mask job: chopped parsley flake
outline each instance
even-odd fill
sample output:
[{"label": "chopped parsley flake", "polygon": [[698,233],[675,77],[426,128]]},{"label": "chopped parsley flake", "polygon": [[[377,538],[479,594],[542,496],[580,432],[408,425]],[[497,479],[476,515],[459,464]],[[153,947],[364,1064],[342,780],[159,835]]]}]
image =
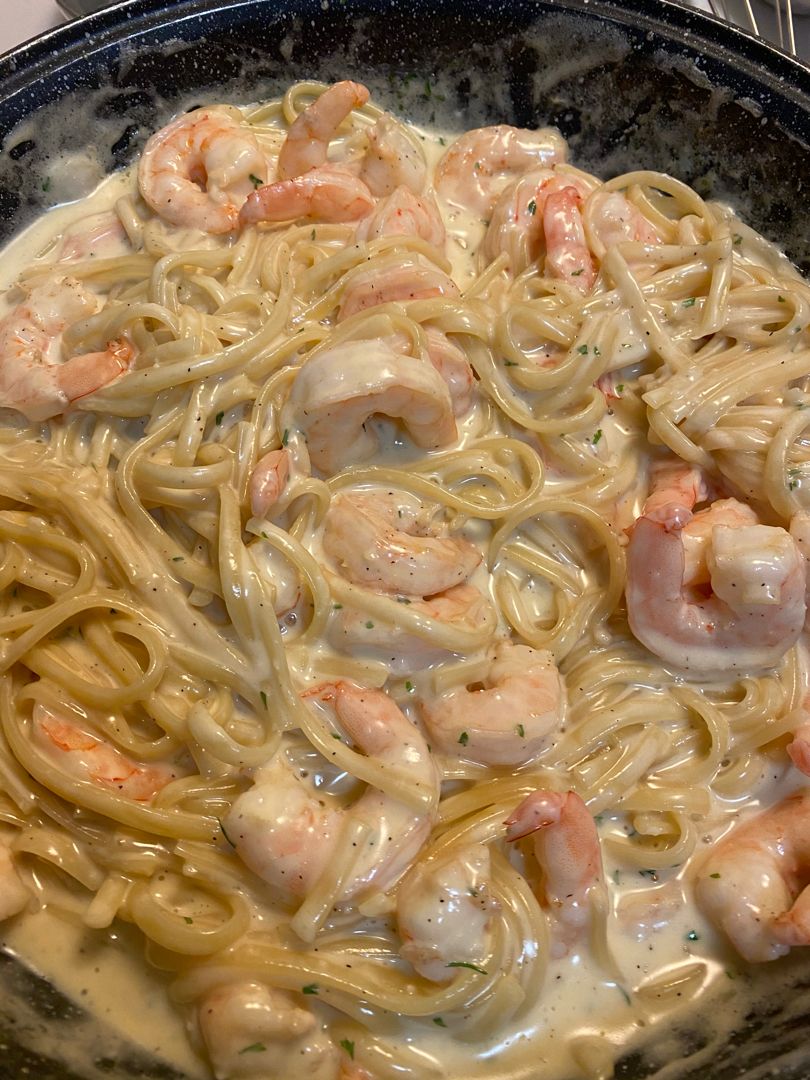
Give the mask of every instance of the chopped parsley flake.
[{"label": "chopped parsley flake", "polygon": [[469,739],[468,733],[465,731],[460,734],[458,739],[458,743],[465,747],[468,743]]},{"label": "chopped parsley flake", "polygon": [[735,233],[733,236],[733,243],[735,246],[741,244],[743,238],[741,234]]},{"label": "chopped parsley flake", "polygon": [[508,359],[504,359],[504,366],[508,367],[513,366],[518,366],[518,362]]},{"label": "chopped parsley flake", "polygon": [[224,411],[221,411],[216,414],[215,419],[215,425],[219,427],[222,423],[224,416]]},{"label": "chopped parsley flake", "polygon": [[777,299],[779,303],[785,303],[786,301],[784,296],[780,295],[777,298]]},{"label": "chopped parsley flake", "polygon": [[415,688],[413,683],[410,680],[406,680],[405,685],[406,692],[413,693]]},{"label": "chopped parsley flake", "polygon": [[625,384],[621,383],[616,386],[616,389],[617,393],[621,394],[624,389],[624,385]]},{"label": "chopped parsley flake", "polygon": [[589,350],[587,344],[583,344],[577,348],[577,352],[581,355],[587,355]]},{"label": "chopped parsley flake", "polygon": [[451,962],[445,965],[448,968],[463,968],[471,970],[477,973],[485,975],[488,974],[486,970],[474,964],[467,962]]},{"label": "chopped parsley flake", "polygon": [[709,877],[713,879],[719,879],[721,876],[720,872],[716,872],[709,875]]},{"label": "chopped parsley flake", "polygon": [[179,561],[183,561],[184,556],[174,556],[176,557],[172,557],[172,561],[178,562]]},{"label": "chopped parsley flake", "polygon": [[516,727],[516,732],[520,738],[525,738],[525,729],[523,724],[518,724]]},{"label": "chopped parsley flake", "polygon": [[333,603],[333,610],[341,610],[343,606],[343,605],[339,603],[335,603],[334,605]]},{"label": "chopped parsley flake", "polygon": [[187,924],[193,924],[193,918],[192,918],[188,916],[184,916],[184,922]]},{"label": "chopped parsley flake", "polygon": [[355,1046],[354,1042],[348,1039],[340,1039],[340,1045],[345,1051],[351,1059],[354,1059],[354,1054]]},{"label": "chopped parsley flake", "polygon": [[46,178],[42,184],[42,192],[48,192],[51,186],[51,178]]},{"label": "chopped parsley flake", "polygon": [[537,206],[536,200],[533,198],[527,203],[527,209],[529,214],[534,215],[536,214]]},{"label": "chopped parsley flake", "polygon": [[249,174],[249,178],[255,189],[263,185],[263,180],[254,174]]},{"label": "chopped parsley flake", "polygon": [[242,1054],[258,1052],[266,1052],[266,1046],[262,1043],[258,1042],[242,1048],[239,1052],[240,1056]]},{"label": "chopped parsley flake", "polygon": [[580,268],[580,269],[571,272],[570,276],[576,277],[580,276],[583,272],[584,268]]},{"label": "chopped parsley flake", "polygon": [[261,701],[264,707],[267,708],[267,695],[265,691],[261,689],[260,694]]},{"label": "chopped parsley flake", "polygon": [[690,930],[686,935],[686,939],[690,941],[695,941],[699,940],[699,936],[698,932],[694,930]]},{"label": "chopped parsley flake", "polygon": [[318,984],[312,983],[313,984],[308,984],[302,987],[302,993],[306,995],[317,995],[319,991]]},{"label": "chopped parsley flake", "polygon": [[371,629],[374,627],[374,623],[372,620],[368,620],[365,624],[366,629]]},{"label": "chopped parsley flake", "polygon": [[593,434],[592,441],[593,445],[597,445],[601,439],[603,434],[601,427]]},{"label": "chopped parsley flake", "polygon": [[446,1028],[447,1026],[445,1022],[442,1017],[437,1016],[433,1018],[433,1023],[439,1027]]},{"label": "chopped parsley flake", "polygon": [[695,305],[696,301],[696,297],[691,297],[682,301],[682,306],[687,308]]},{"label": "chopped parsley flake", "polygon": [[288,429],[285,429],[282,436],[281,443],[284,448],[288,445],[289,433]]}]

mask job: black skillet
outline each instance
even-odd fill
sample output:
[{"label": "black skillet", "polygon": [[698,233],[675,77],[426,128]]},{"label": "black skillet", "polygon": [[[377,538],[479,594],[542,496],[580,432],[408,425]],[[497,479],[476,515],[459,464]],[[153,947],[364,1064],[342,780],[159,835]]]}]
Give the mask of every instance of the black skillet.
[{"label": "black skillet", "polygon": [[[8,239],[55,198],[50,180],[56,156],[94,149],[99,171],[127,165],[149,134],[177,110],[211,100],[248,101],[266,97],[301,77],[369,79],[386,105],[413,118],[461,129],[504,120],[523,126],[555,123],[570,140],[572,160],[604,177],[638,167],[672,172],[707,195],[732,202],[750,224],[781,246],[804,271],[810,270],[810,69],[725,24],[665,0],[359,0],[130,0],[55,30],[0,60],[0,240]],[[799,950],[784,964],[729,972],[754,1002],[743,1018],[717,1042],[714,1029],[723,1025],[722,1007],[700,1013],[665,1033],[657,1027],[616,1065],[619,1080],[665,1075],[670,1080],[753,1080],[762,1076],[807,1080],[810,1076],[810,966]],[[0,954],[0,1080],[99,1080],[110,1077],[179,1078],[178,1073],[113,1038],[98,1024],[98,1052],[77,1059],[58,1050],[94,1020],[10,958]]]}]

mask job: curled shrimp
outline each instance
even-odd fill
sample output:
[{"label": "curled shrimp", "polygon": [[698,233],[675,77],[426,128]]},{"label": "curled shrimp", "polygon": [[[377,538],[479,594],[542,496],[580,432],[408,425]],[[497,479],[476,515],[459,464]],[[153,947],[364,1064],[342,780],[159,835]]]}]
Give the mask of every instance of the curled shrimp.
[{"label": "curled shrimp", "polygon": [[787,751],[795,767],[806,775],[810,776],[810,721],[799,726],[794,733],[791,741],[787,747]]},{"label": "curled shrimp", "polygon": [[258,982],[245,979],[217,985],[198,1001],[197,1014],[199,1028],[217,1080],[240,1080],[252,1077],[258,1080],[289,1080],[293,1077],[306,1075],[310,1080],[344,1080],[349,1074],[343,1072],[341,1053],[324,1031],[313,1013],[296,994]]},{"label": "curled shrimp", "polygon": [[[388,889],[404,874],[427,839],[432,825],[432,814],[417,812],[371,786],[349,808],[333,805],[304,777],[294,772],[282,751],[256,774],[253,787],[236,799],[224,824],[238,855],[250,869],[281,892],[298,896],[308,895],[334,856],[346,818],[367,825],[368,835],[341,889],[337,903],[344,904],[371,891]],[[322,684],[305,693],[304,699],[313,706],[325,709],[339,728],[365,753],[384,767],[404,767],[438,799],[439,778],[423,736],[383,691],[366,689],[346,681]]]},{"label": "curled shrimp", "polygon": [[454,978],[456,967],[464,965],[481,965],[487,956],[489,933],[493,916],[501,907],[490,891],[491,872],[489,848],[482,844],[470,844],[450,851],[426,863],[417,863],[404,879],[397,892],[397,925],[403,944],[399,952],[424,978],[440,984]]},{"label": "curled shrimp", "polygon": [[251,473],[249,484],[249,492],[252,514],[256,517],[264,517],[278,500],[287,482],[289,474],[289,452],[283,448],[267,452],[258,460]]},{"label": "curled shrimp", "polygon": [[108,342],[107,350],[72,356],[64,360],[60,359],[61,337],[67,326],[96,312],[100,306],[97,298],[74,279],[58,277],[34,287],[25,300],[0,321],[0,405],[17,410],[31,420],[43,420],[61,414],[75,401],[99,389],[127,370],[133,355],[133,349],[126,339]]},{"label": "curled shrimp", "polygon": [[585,200],[598,183],[580,173],[559,173],[554,168],[543,167],[533,169],[521,176],[504,190],[494,206],[481,249],[482,265],[487,265],[503,252],[508,255],[511,272],[516,275],[540,258],[548,246],[545,213],[547,199],[554,193],[558,193],[571,186]]},{"label": "curled shrimp", "polygon": [[106,211],[86,218],[70,227],[63,236],[58,257],[58,262],[72,262],[91,257],[109,258],[127,254],[131,251],[131,246],[126,232],[118,215],[112,211]]},{"label": "curled shrimp", "polygon": [[621,192],[599,189],[590,196],[586,210],[586,219],[587,225],[606,251],[620,243],[639,242],[646,244],[660,244],[660,238],[654,227],[634,205]]},{"label": "curled shrimp", "polygon": [[329,144],[340,125],[354,109],[363,106],[369,99],[369,91],[361,84],[345,80],[332,85],[322,92],[319,97],[300,113],[291,126],[279,152],[277,167],[278,179],[282,181],[301,176],[310,170],[324,166],[327,162]]},{"label": "curled shrimp", "polygon": [[495,647],[482,689],[455,688],[421,702],[421,714],[434,747],[449,755],[486,765],[518,765],[534,760],[548,746],[564,720],[566,705],[565,685],[549,652],[505,641]]},{"label": "curled shrimp", "polygon": [[414,443],[424,449],[434,449],[455,442],[457,434],[453,405],[447,385],[427,358],[402,356],[381,340],[351,340],[312,355],[298,372],[288,399],[289,428],[303,431],[312,463],[326,475],[334,474],[346,465],[372,457],[377,447],[377,439],[367,422],[371,417],[379,415],[400,420]]},{"label": "curled shrimp", "polygon": [[346,275],[343,294],[337,319],[342,320],[369,308],[388,302],[417,300],[443,296],[454,298],[459,296],[459,291],[454,281],[423,255],[415,254],[406,256],[399,255],[384,262],[380,259],[369,269],[364,264]]},{"label": "curled shrimp", "polygon": [[355,233],[355,239],[359,244],[387,236],[411,236],[418,237],[438,248],[443,248],[446,237],[444,223],[434,197],[430,192],[419,196],[405,186],[400,186],[379,202],[371,213],[360,221]]},{"label": "curled shrimp", "polygon": [[4,836],[0,835],[0,922],[10,918],[24,910],[31,898],[31,894],[19,877],[11,850]]},{"label": "curled shrimp", "polygon": [[437,191],[446,201],[484,215],[490,212],[503,189],[520,174],[538,166],[548,166],[565,160],[566,144],[559,132],[550,128],[535,130],[519,129],[505,124],[468,131],[457,139],[447,150],[436,168],[435,185]]},{"label": "curled shrimp", "polygon": [[765,962],[786,954],[792,947],[810,944],[810,889],[807,884],[810,867],[810,791],[806,790],[789,798],[734,829],[712,848],[700,865],[695,881],[695,893],[698,904],[708,916],[728,937],[741,956],[750,962]]},{"label": "curled shrimp", "polygon": [[[377,615],[371,620],[367,610],[344,603],[333,614],[330,624],[330,637],[337,648],[345,648],[354,653],[358,648],[370,650],[388,665],[390,671],[407,674],[422,670],[434,663],[448,658],[449,651],[404,628],[394,620],[388,621]],[[425,599],[407,599],[407,611],[421,614],[432,620],[454,628],[477,631],[489,625],[494,628],[496,624],[496,615],[491,601],[473,586],[464,583]]]},{"label": "curled shrimp", "polygon": [[539,892],[539,901],[551,911],[557,927],[551,951],[554,956],[564,955],[583,935],[591,923],[594,901],[604,890],[600,844],[594,820],[582,799],[572,791],[566,793],[538,790],[527,796],[507,820],[506,840],[511,842],[528,836],[533,837],[533,854],[542,873],[542,882]]},{"label": "curled shrimp", "polygon": [[58,716],[38,702],[33,709],[32,735],[34,743],[57,768],[78,778],[118,792],[126,798],[140,802],[151,802],[154,796],[181,773],[178,769],[164,764],[144,764],[137,762],[91,732],[66,717]]},{"label": "curled shrimp", "polygon": [[[705,674],[774,666],[792,646],[801,632],[805,617],[805,567],[795,541],[785,529],[752,523],[749,515],[737,500],[724,500],[713,514],[693,515],[688,502],[699,487],[688,477],[670,491],[660,490],[646,502],[643,514],[633,526],[628,552],[626,595],[628,617],[633,634],[664,662]],[[690,542],[698,547],[699,557],[692,553],[689,574],[685,558]]]},{"label": "curled shrimp", "polygon": [[375,202],[366,185],[350,173],[338,167],[324,166],[295,177],[259,187],[248,195],[239,212],[239,224],[243,226],[265,222],[291,221],[301,218],[330,223],[351,222],[363,217],[373,210]]},{"label": "curled shrimp", "polygon": [[360,177],[377,198],[388,196],[403,187],[418,196],[424,191],[427,175],[427,167],[424,155],[419,147],[408,135],[405,128],[393,117],[384,113],[367,132],[367,149],[360,162]]},{"label": "curled shrimp", "polygon": [[567,185],[558,190],[550,192],[545,199],[543,210],[543,226],[546,246],[545,265],[545,275],[560,279],[572,285],[582,293],[590,292],[596,277],[596,269],[587,243],[581,213],[582,197],[575,186]]},{"label": "curled shrimp", "polygon": [[174,225],[195,228],[214,235],[225,234],[238,228],[239,210],[248,194],[254,190],[256,180],[263,182],[267,175],[267,163],[253,135],[243,122],[238,111],[222,106],[194,110],[181,116],[153,135],[147,142],[139,164],[138,179],[140,191],[147,204],[163,219]]},{"label": "curled shrimp", "polygon": [[481,554],[473,544],[461,538],[438,535],[425,520],[425,506],[416,498],[406,493],[380,490],[337,494],[331,502],[324,524],[323,545],[326,552],[337,562],[342,574],[355,582],[377,590],[412,597],[434,596],[465,582],[481,562]]}]

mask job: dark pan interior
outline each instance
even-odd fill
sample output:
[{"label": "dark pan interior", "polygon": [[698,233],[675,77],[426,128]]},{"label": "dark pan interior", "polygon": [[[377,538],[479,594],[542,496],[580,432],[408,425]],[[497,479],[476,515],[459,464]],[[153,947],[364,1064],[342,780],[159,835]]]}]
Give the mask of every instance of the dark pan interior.
[{"label": "dark pan interior", "polygon": [[[133,158],[149,133],[179,109],[212,100],[248,101],[271,95],[298,78],[367,80],[383,103],[400,114],[458,129],[506,120],[524,126],[554,123],[569,137],[574,162],[604,177],[637,167],[669,171],[706,194],[732,203],[749,223],[782,247],[799,266],[810,271],[810,69],[720,22],[664,0],[525,0],[518,2],[437,0],[132,0],[46,35],[0,61],[0,240],[6,240],[50,204],[49,174],[55,157],[94,148],[100,170],[118,169]],[[757,1004],[718,1042],[715,1031],[719,1010],[693,1018],[663,1039],[658,1029],[616,1067],[619,1080],[657,1076],[690,1080],[772,1077],[797,1080],[810,1078],[810,970],[801,955],[782,964],[736,972],[737,985],[751,988]],[[0,1077],[75,1080],[108,1077],[177,1078],[177,1073],[118,1042],[98,1024],[98,1053],[79,1066],[61,1064],[58,1047],[92,1019],[12,959],[0,955]]]}]

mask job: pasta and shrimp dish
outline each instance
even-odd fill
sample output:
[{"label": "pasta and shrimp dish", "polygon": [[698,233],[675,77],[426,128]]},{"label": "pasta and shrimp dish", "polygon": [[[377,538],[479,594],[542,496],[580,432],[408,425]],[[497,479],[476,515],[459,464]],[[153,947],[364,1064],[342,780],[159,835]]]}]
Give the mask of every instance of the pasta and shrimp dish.
[{"label": "pasta and shrimp dish", "polygon": [[160,974],[196,1055],[198,1075],[227,1080],[387,1080],[394,1077],[603,1077],[640,1030],[700,1001],[729,975],[809,944],[810,821],[806,563],[810,550],[810,287],[784,258],[725,208],[668,175],[643,170],[604,180],[576,168],[558,131],[496,125],[453,135],[411,127],[375,105],[361,83],[296,84],[280,99],[244,108],[218,103],[184,113],[150,137],[134,170],[111,178],[87,200],[55,210],[9,249],[0,333],[0,493],[1,581],[0,904],[5,940],[47,911],[97,934],[128,923],[139,935],[139,964]]}]

